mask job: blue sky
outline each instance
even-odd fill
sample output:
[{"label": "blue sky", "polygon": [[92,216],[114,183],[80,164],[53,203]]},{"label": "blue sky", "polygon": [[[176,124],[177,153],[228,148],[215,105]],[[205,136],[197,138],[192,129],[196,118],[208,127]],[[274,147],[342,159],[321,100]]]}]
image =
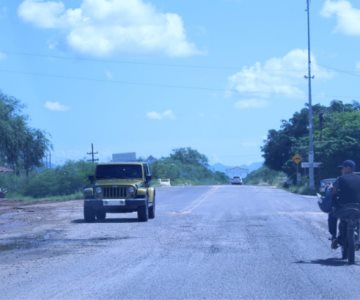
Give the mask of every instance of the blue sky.
[{"label": "blue sky", "polygon": [[[270,128],[278,129],[282,119],[288,119],[307,103],[307,53],[306,0],[251,0],[198,0],[194,1],[172,0],[102,0],[24,1],[0,0],[0,88],[3,93],[19,98],[26,106],[25,112],[31,117],[30,125],[47,131],[54,146],[52,157],[55,162],[85,158],[92,142],[102,161],[108,161],[113,153],[136,151],[139,156],[166,156],[176,147],[191,147],[206,155],[212,163],[220,162],[229,165],[239,165],[262,161],[260,148]],[[333,98],[349,102],[360,99],[359,85],[360,69],[360,0],[312,0],[311,5],[311,30],[313,79],[313,103],[328,104]]]}]

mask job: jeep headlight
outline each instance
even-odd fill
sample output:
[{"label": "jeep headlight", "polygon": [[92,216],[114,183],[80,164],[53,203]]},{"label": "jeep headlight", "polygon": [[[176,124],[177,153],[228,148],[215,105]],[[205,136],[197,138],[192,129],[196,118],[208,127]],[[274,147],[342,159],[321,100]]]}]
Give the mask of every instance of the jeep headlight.
[{"label": "jeep headlight", "polygon": [[92,188],[85,188],[83,191],[84,197],[85,199],[89,199],[93,198],[94,194],[94,192]]},{"label": "jeep headlight", "polygon": [[101,198],[102,196],[102,188],[98,186],[99,187],[95,187],[94,192],[95,190],[95,197],[97,198]]},{"label": "jeep headlight", "polygon": [[129,186],[128,188],[127,186],[127,193],[128,197],[135,197],[136,191],[136,190],[133,186]]}]

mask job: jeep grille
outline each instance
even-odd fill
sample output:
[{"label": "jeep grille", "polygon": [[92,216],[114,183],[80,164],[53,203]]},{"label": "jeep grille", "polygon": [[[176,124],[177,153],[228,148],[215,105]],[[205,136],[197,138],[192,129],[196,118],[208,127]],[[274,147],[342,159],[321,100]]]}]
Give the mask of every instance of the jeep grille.
[{"label": "jeep grille", "polygon": [[127,194],[126,191],[127,191],[126,187],[115,186],[113,187],[104,187],[103,190],[103,197],[109,199],[115,199],[122,198],[126,198]]}]

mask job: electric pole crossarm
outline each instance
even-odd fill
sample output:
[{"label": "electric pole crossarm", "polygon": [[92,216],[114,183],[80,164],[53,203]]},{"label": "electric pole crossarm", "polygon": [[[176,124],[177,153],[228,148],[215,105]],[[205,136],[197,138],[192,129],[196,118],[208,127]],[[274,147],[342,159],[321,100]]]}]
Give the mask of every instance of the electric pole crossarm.
[{"label": "electric pole crossarm", "polygon": [[88,152],[87,155],[91,155],[91,159],[87,161],[92,161],[90,162],[94,163],[100,159],[95,158],[95,155],[99,153],[98,152],[94,152],[93,142],[91,145],[91,152]]}]

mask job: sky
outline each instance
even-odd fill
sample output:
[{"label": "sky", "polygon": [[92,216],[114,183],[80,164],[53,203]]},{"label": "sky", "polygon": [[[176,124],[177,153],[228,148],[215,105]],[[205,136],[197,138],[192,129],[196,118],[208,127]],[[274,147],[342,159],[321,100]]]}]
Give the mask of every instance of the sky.
[{"label": "sky", "polygon": [[[53,162],[61,163],[67,160],[88,159],[92,143],[100,161],[110,161],[112,153],[135,152],[141,157],[153,156],[157,158],[168,156],[175,148],[190,147],[207,156],[211,164],[220,163],[233,166],[263,161],[261,149],[269,129],[280,129],[281,120],[287,120],[308,103],[307,66],[307,25],[306,0],[193,0],[72,0],[52,1],[30,0],[0,0],[0,90],[7,95],[17,98],[25,105],[24,113],[30,117],[30,126],[46,131],[53,146],[51,153]],[[360,74],[360,1],[350,0],[312,0],[310,4],[312,79],[312,103],[326,105],[335,99],[349,103],[360,98],[359,84]]]}]

